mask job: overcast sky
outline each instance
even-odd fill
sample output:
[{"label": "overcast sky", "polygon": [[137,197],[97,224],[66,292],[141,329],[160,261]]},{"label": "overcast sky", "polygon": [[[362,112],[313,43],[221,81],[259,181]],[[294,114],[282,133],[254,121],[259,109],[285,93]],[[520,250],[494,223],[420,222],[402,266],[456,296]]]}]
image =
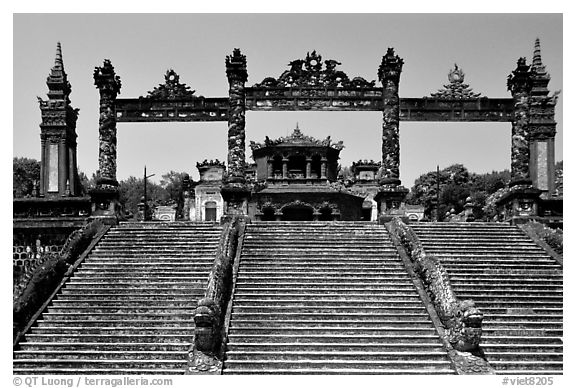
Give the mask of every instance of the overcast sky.
[{"label": "overcast sky", "polygon": [[[292,60],[304,58],[309,51],[316,50],[325,59],[335,59],[343,64],[338,67],[351,77],[360,76],[372,81],[377,78],[377,69],[388,47],[393,47],[405,62],[400,82],[400,97],[423,97],[435,92],[448,82],[447,74],[456,62],[465,73],[465,80],[475,91],[489,97],[509,97],[505,79],[515,67],[518,58],[525,55],[531,63],[536,36],[541,40],[543,61],[552,78],[549,87],[551,91],[562,89],[562,14],[168,14],[15,14],[13,21],[14,32],[13,155],[40,159],[40,113],[36,96],[46,98],[46,79],[54,62],[56,43],[61,41],[65,68],[72,86],[71,105],[81,109],[77,127],[79,168],[90,176],[98,167],[98,92],[93,83],[92,72],[106,58],[110,59],[122,81],[120,98],[139,97],[163,82],[166,70],[172,67],[197,95],[226,98],[228,91],[224,60],[236,46],[248,57],[248,87],[268,76],[278,77]],[[401,181],[410,188],[415,178],[426,172],[460,162],[474,172],[510,169],[510,123],[418,123],[400,122]],[[141,175],[144,165],[157,177],[170,170],[189,172],[197,180],[196,162],[207,159],[227,160],[227,122],[209,123],[196,122],[158,124],[118,123],[118,180]],[[247,143],[286,135],[298,124],[304,133],[320,138],[330,135],[333,140],[343,140],[346,148],[341,152],[341,164],[346,166],[359,159],[381,160],[382,112],[250,112],[246,114]],[[557,110],[556,160],[563,160],[562,93]]]}]

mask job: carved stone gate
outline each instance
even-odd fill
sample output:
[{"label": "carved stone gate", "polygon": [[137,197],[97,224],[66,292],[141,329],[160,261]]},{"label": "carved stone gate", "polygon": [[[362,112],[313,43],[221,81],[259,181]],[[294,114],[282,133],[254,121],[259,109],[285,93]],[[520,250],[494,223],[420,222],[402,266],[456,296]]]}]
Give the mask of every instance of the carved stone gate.
[{"label": "carved stone gate", "polygon": [[180,81],[178,76],[172,69],[167,72],[164,83],[143,97],[122,99],[117,97],[121,84],[110,61],[105,59],[103,66],[95,68],[94,77],[95,83],[100,92],[100,118],[99,177],[96,190],[92,194],[94,205],[93,216],[109,217],[117,213],[116,146],[116,122],[228,121],[228,170],[222,186],[226,214],[246,214],[250,191],[245,175],[245,110],[264,111],[382,111],[382,163],[378,174],[380,189],[376,197],[381,215],[393,213],[408,192],[401,184],[399,173],[399,122],[406,121],[512,122],[512,148],[511,152],[512,192],[506,200],[512,202],[532,203],[531,212],[536,211],[535,205],[536,197],[552,192],[554,180],[555,95],[549,96],[548,83],[550,78],[541,60],[539,39],[536,42],[532,64],[528,65],[525,58],[519,58],[516,68],[508,78],[508,86],[513,98],[489,98],[473,92],[464,81],[464,73],[456,66],[449,74],[449,84],[429,97],[415,98],[399,98],[399,83],[404,61],[390,47],[382,58],[378,71],[378,85],[361,77],[351,78],[337,68],[340,63],[331,59],[325,60],[315,51],[289,63],[290,68],[276,78],[268,77],[252,86],[246,86],[248,76],[246,57],[236,48],[226,59],[226,73],[229,84],[228,97],[201,97]]}]

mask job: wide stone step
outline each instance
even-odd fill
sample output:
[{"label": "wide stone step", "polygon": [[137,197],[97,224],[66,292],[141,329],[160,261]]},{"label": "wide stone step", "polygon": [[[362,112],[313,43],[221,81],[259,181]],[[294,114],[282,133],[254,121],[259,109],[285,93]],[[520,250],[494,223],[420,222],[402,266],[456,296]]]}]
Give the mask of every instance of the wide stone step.
[{"label": "wide stone step", "polygon": [[528,353],[541,354],[544,356],[551,354],[562,354],[563,350],[563,346],[560,344],[498,344],[491,343],[493,344],[482,344],[482,348],[488,355],[495,354],[511,354],[515,355],[517,354]]},{"label": "wide stone step", "polygon": [[[77,367],[57,367],[43,368],[27,367],[23,368],[19,367],[13,367],[13,374],[18,375],[91,375],[95,373],[92,369],[81,366]],[[175,369],[157,368],[138,368],[124,367],[112,368],[101,367],[96,371],[101,375],[180,375],[184,374],[183,369],[179,368]]]},{"label": "wide stone step", "polygon": [[367,343],[374,344],[401,343],[411,344],[416,343],[440,344],[437,333],[414,335],[409,333],[403,334],[397,334],[389,333],[368,335],[366,334],[316,334],[310,335],[302,333],[296,333],[294,334],[254,334],[230,335],[230,343],[256,343],[260,342],[271,343],[278,342],[282,343],[286,342],[299,343],[323,343],[328,344],[336,342],[337,343],[363,344]]},{"label": "wide stone step", "polygon": [[26,335],[27,340],[31,342],[48,342],[79,343],[92,342],[109,343],[126,342],[137,343],[148,342],[161,343],[183,343],[188,344],[192,341],[193,331],[186,334],[165,334],[161,335],[155,334],[128,334],[124,333],[116,334],[88,334],[68,333],[64,334],[54,333],[48,335],[32,333]]},{"label": "wide stone step", "polygon": [[339,299],[334,300],[326,299],[319,299],[303,298],[297,299],[293,298],[287,299],[265,299],[261,300],[256,298],[254,299],[243,298],[235,299],[235,307],[254,307],[258,306],[283,307],[288,307],[293,306],[298,307],[311,307],[320,306],[331,307],[335,306],[348,307],[356,306],[361,307],[369,306],[374,308],[400,305],[421,304],[421,300],[416,295],[409,295],[398,298],[382,296],[377,300],[372,299],[368,300],[360,299],[347,299],[349,300]]},{"label": "wide stone step", "polygon": [[439,367],[450,373],[451,363],[447,360],[348,360],[344,359],[316,360],[284,360],[262,359],[251,359],[249,360],[227,360],[225,363],[227,369],[233,369],[235,373],[237,369],[246,368],[250,370],[256,370],[260,369],[265,370],[271,368],[291,368],[298,369],[302,368],[311,369],[320,369],[324,371],[334,368],[351,369],[366,369],[370,370],[379,369],[381,374],[388,369],[396,371],[400,370],[423,369],[433,370]]},{"label": "wide stone step", "polygon": [[42,314],[45,319],[56,319],[67,320],[90,319],[95,321],[102,320],[107,320],[124,319],[128,320],[133,319],[143,319],[157,321],[161,321],[179,319],[193,320],[196,311],[185,310],[177,311],[146,311],[142,312],[140,311],[134,312],[129,315],[118,314],[114,311],[110,312],[93,312],[84,310],[77,312],[64,311],[56,312],[49,308],[49,311]]},{"label": "wide stone step", "polygon": [[491,360],[490,363],[494,368],[513,373],[518,370],[521,374],[525,374],[524,371],[540,371],[540,373],[535,374],[548,374],[543,371],[554,370],[562,371],[563,366],[562,361],[531,360],[515,360],[510,362],[506,361],[496,360]]},{"label": "wide stone step", "polygon": [[324,336],[329,335],[412,335],[416,336],[427,335],[437,335],[435,329],[430,327],[426,328],[410,327],[396,327],[392,326],[382,327],[325,327],[306,326],[302,327],[298,326],[287,326],[285,327],[262,327],[258,328],[238,327],[234,327],[230,329],[229,336],[240,337],[247,335],[257,335],[274,336],[296,335],[311,336],[320,335]]},{"label": "wide stone step", "polygon": [[[373,276],[351,275],[346,276],[330,275],[320,275],[315,278],[309,277],[285,277],[243,276],[243,282],[240,284],[252,283],[256,284],[263,283],[269,284],[280,283],[284,284],[289,283],[289,284],[298,283],[311,283],[322,284],[338,282],[342,282],[342,284],[361,283],[376,283],[385,282],[396,279],[402,279],[402,277],[393,274],[389,276]],[[406,280],[407,276],[403,279]]]},{"label": "wide stone step", "polygon": [[[194,325],[189,326],[177,327],[169,327],[163,326],[158,328],[156,327],[120,327],[90,326],[82,327],[81,330],[82,335],[86,336],[95,335],[124,335],[122,334],[155,335],[161,336],[170,335],[179,335],[183,336],[190,335],[194,332]],[[75,326],[71,327],[53,326],[47,326],[43,325],[32,329],[34,334],[43,335],[73,334],[78,333],[79,328]]]},{"label": "wide stone step", "polygon": [[383,351],[333,351],[329,352],[319,351],[231,351],[227,352],[227,363],[239,360],[271,360],[278,361],[282,360],[287,361],[305,361],[326,360],[327,362],[345,360],[368,361],[368,360],[377,362],[386,360],[395,361],[402,361],[406,362],[410,360],[416,361],[435,360],[438,358],[446,357],[446,352],[442,350],[436,351],[407,352],[403,351],[399,352]]},{"label": "wide stone step", "polygon": [[160,330],[168,327],[172,328],[193,327],[194,323],[193,319],[184,320],[180,319],[162,320],[140,320],[128,319],[128,317],[123,317],[122,319],[106,320],[102,319],[96,320],[92,319],[76,320],[71,319],[65,320],[57,320],[53,318],[38,320],[38,327],[64,327],[87,328],[93,327],[122,328],[143,328]]},{"label": "wide stone step", "polygon": [[97,352],[90,350],[67,350],[65,353],[60,350],[21,350],[15,352],[14,355],[18,360],[67,360],[72,359],[80,361],[81,360],[146,360],[152,358],[155,360],[169,360],[177,362],[180,365],[187,355],[187,351],[155,351],[151,350],[141,351],[120,351],[100,350]]},{"label": "wide stone step", "polygon": [[131,315],[137,313],[177,313],[175,314],[188,311],[194,311],[196,306],[191,307],[177,306],[168,307],[170,306],[123,306],[95,307],[74,307],[70,306],[66,307],[55,307],[50,308],[50,312],[55,313],[59,313],[76,314],[80,313],[93,314],[122,314]]},{"label": "wide stone step", "polygon": [[186,366],[186,360],[180,359],[113,359],[109,360],[99,359],[86,359],[64,358],[57,359],[50,359],[44,358],[35,360],[29,359],[14,359],[14,368],[36,368],[40,370],[55,368],[66,368],[68,367],[83,368],[94,370],[114,368],[147,369],[180,369],[184,370]]},{"label": "wide stone step", "polygon": [[167,300],[147,298],[148,299],[124,299],[112,300],[100,300],[96,299],[74,300],[58,299],[52,301],[52,306],[60,308],[70,307],[73,308],[87,308],[91,307],[98,308],[106,308],[127,306],[132,308],[149,306],[153,308],[156,307],[184,307],[188,306],[192,308],[196,308],[197,300],[194,298],[188,298],[180,300],[176,299],[167,299]]},{"label": "wide stone step", "polygon": [[128,342],[105,343],[99,342],[76,342],[72,343],[60,342],[36,342],[26,341],[19,344],[22,351],[48,350],[62,353],[70,351],[82,351],[93,352],[97,351],[118,352],[152,352],[156,351],[169,352],[176,352],[181,353],[187,351],[189,345],[186,343],[179,343],[139,342],[132,343]]},{"label": "wide stone step", "polygon": [[370,343],[356,344],[348,342],[333,342],[329,343],[323,342],[310,342],[306,343],[294,342],[288,342],[284,343],[280,342],[238,343],[232,340],[227,344],[227,349],[232,352],[275,352],[279,354],[286,352],[323,352],[327,353],[338,352],[358,352],[362,353],[383,352],[406,353],[431,353],[440,352],[445,354],[444,348],[438,343],[402,343],[404,342],[381,344],[383,343]]},{"label": "wide stone step", "polygon": [[231,326],[236,320],[245,321],[282,321],[297,320],[304,321],[323,322],[331,320],[373,321],[384,320],[388,321],[401,320],[428,320],[429,317],[425,309],[408,309],[397,310],[393,310],[386,312],[375,312],[369,315],[359,312],[334,312],[328,313],[324,312],[320,313],[312,312],[290,311],[277,313],[268,311],[264,312],[254,312],[250,311],[244,312],[238,311],[234,311]]},{"label": "wide stone step", "polygon": [[374,369],[364,368],[344,368],[340,366],[334,367],[327,365],[321,368],[317,366],[306,368],[302,367],[290,368],[276,366],[263,369],[247,368],[240,369],[233,367],[227,367],[226,364],[222,374],[251,375],[342,375],[435,375],[455,374],[454,370],[447,368],[443,368],[437,367],[433,369],[425,368],[419,368],[415,366],[409,369],[391,368],[383,368],[377,365]]},{"label": "wide stone step", "polygon": [[413,295],[397,290],[387,290],[382,292],[369,294],[365,293],[361,293],[341,295],[327,295],[323,293],[305,294],[292,293],[288,294],[258,293],[253,293],[249,294],[244,292],[235,295],[234,301],[241,302],[250,302],[255,303],[276,301],[281,302],[311,302],[313,301],[321,303],[334,303],[340,301],[350,303],[358,303],[360,302],[371,303],[375,301],[381,301],[401,298],[402,299],[406,298],[419,300],[417,296]]},{"label": "wide stone step", "polygon": [[533,344],[546,344],[548,345],[553,344],[557,344],[561,346],[562,342],[561,338],[556,337],[552,336],[533,336],[529,335],[517,336],[504,335],[500,336],[494,335],[483,335],[483,341],[482,339],[483,346],[485,345],[489,347],[495,344]]},{"label": "wide stone step", "polygon": [[343,312],[369,314],[376,314],[412,312],[420,312],[424,309],[422,305],[417,303],[401,303],[385,307],[374,307],[368,306],[356,307],[340,306],[322,307],[276,306],[272,305],[268,306],[235,306],[233,312],[238,313],[286,313],[290,312],[297,313],[332,314],[338,312]]},{"label": "wide stone step", "polygon": [[298,285],[292,285],[288,284],[280,286],[278,285],[257,287],[252,284],[242,287],[236,291],[235,295],[250,296],[262,294],[267,295],[278,294],[287,296],[296,294],[314,296],[320,297],[324,295],[338,295],[355,296],[360,297],[364,295],[384,294],[389,291],[398,291],[405,290],[411,293],[414,289],[413,284],[405,283],[391,284],[367,285],[363,287],[348,286],[344,287],[340,285],[331,287],[327,287],[324,285],[319,285],[315,286],[311,285],[304,287],[302,284]]},{"label": "wide stone step", "polygon": [[419,329],[423,328],[430,329],[430,323],[429,319],[416,318],[408,319],[404,316],[396,316],[385,320],[372,318],[363,320],[353,319],[330,320],[325,318],[320,320],[289,319],[275,320],[240,319],[237,317],[231,325],[232,328],[245,329],[257,329],[265,327],[270,328],[295,327],[314,327],[320,329],[329,328],[339,328],[344,329],[352,327],[360,329],[367,328],[393,328],[398,327]]}]

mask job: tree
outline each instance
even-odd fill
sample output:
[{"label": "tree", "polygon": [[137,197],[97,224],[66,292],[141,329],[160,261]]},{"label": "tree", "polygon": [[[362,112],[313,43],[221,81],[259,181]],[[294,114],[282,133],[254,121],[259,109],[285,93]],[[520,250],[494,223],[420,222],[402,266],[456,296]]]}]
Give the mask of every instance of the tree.
[{"label": "tree", "polygon": [[[119,182],[120,201],[128,213],[133,215],[137,214],[138,209],[138,205],[141,201],[144,194],[144,183],[143,178],[138,178],[131,176],[124,181]],[[167,191],[159,185],[149,181],[147,183],[147,198],[149,206],[155,206],[166,203],[169,197]]]},{"label": "tree", "polygon": [[467,198],[471,197],[472,201],[476,205],[475,216],[478,220],[488,217],[484,212],[487,199],[494,193],[506,188],[510,180],[510,172],[507,170],[499,172],[494,171],[490,173],[482,174],[470,173],[462,164],[455,164],[443,169],[439,173],[432,171],[422,175],[416,180],[407,198],[407,203],[423,205],[425,209],[425,214],[429,217],[436,206],[437,184],[438,178],[440,188],[438,210],[440,219],[453,209],[457,214],[463,210]]},{"label": "tree", "polygon": [[177,172],[171,170],[169,173],[163,174],[160,182],[160,186],[165,189],[168,195],[168,200],[169,202],[177,205],[176,212],[178,217],[181,215],[183,207],[184,200],[183,189],[183,178],[185,173],[181,173]]},{"label": "tree", "polygon": [[32,194],[34,182],[39,186],[40,174],[40,162],[34,159],[23,157],[13,157],[13,193],[14,197],[23,197]]}]

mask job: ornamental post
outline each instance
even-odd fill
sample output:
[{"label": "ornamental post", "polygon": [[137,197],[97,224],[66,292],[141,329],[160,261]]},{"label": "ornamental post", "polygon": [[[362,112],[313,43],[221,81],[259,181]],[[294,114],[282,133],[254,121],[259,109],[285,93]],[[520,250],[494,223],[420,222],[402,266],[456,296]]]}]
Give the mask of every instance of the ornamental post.
[{"label": "ornamental post", "polygon": [[228,155],[228,168],[227,175],[222,184],[221,193],[225,203],[225,207],[224,211],[226,215],[232,215],[236,214],[243,215],[248,215],[248,200],[250,196],[250,187],[246,184],[245,169],[245,84],[248,78],[246,57],[241,53],[240,49],[234,48],[232,55],[226,56],[226,73],[229,84]]},{"label": "ornamental post", "polygon": [[92,217],[100,218],[107,223],[116,223],[122,216],[121,206],[119,200],[118,182],[116,177],[117,161],[117,137],[115,103],[117,96],[120,92],[121,84],[120,77],[116,75],[110,60],[105,59],[102,67],[96,67],[93,76],[95,85],[99,91],[100,98],[99,119],[99,169],[95,189],[90,192],[92,200]]},{"label": "ornamental post", "polygon": [[383,88],[382,94],[383,102],[382,146],[382,163],[380,177],[387,182],[385,183],[400,184],[399,175],[400,150],[399,141],[400,102],[399,95],[399,81],[404,61],[399,56],[394,54],[394,48],[389,48],[385,56],[383,56],[381,64],[378,71],[378,76]]},{"label": "ornamental post", "polygon": [[395,53],[393,48],[388,48],[387,53],[382,59],[378,72],[378,77],[382,85],[383,116],[382,133],[382,163],[378,175],[380,187],[374,198],[378,205],[379,218],[381,222],[386,222],[392,217],[402,215],[402,204],[408,192],[401,184],[399,177],[400,149],[399,138],[400,107],[399,88],[400,76],[404,61]]},{"label": "ornamental post", "polygon": [[531,186],[530,173],[529,168],[530,156],[528,140],[529,132],[529,114],[530,106],[529,99],[532,86],[532,81],[530,77],[530,66],[526,64],[526,58],[520,58],[517,62],[517,68],[508,76],[507,86],[512,95],[514,102],[514,109],[512,125],[511,154],[511,186]]}]

